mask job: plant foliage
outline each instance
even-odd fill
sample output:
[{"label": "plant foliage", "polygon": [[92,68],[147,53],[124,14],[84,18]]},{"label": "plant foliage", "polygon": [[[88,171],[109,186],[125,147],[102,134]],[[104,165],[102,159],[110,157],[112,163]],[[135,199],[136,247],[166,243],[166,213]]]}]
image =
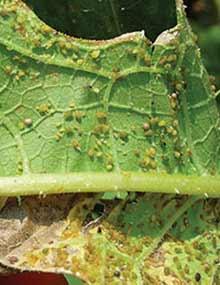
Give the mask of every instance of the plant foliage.
[{"label": "plant foliage", "polygon": [[[57,272],[74,275],[89,284],[199,284],[218,284],[218,275],[220,234],[219,230],[220,200],[208,198],[220,196],[220,119],[215,94],[201,59],[200,53],[185,15],[182,1],[168,1],[166,13],[162,13],[165,1],[135,1],[136,7],[130,6],[134,1],[74,1],[57,1],[53,8],[62,17],[68,9],[66,20],[55,20],[51,4],[42,6],[44,1],[25,1],[32,6],[34,12],[20,0],[1,0],[0,5],[0,123],[0,198],[0,260],[2,272],[9,269]],[[68,36],[55,30],[39,19],[35,12],[46,22],[57,29],[86,38],[111,38],[106,41],[94,41]],[[145,10],[150,21],[143,24]],[[70,16],[78,22],[70,24]],[[81,11],[85,21],[77,16]],[[15,197],[22,196],[17,204]],[[140,20],[135,21],[140,12]],[[127,21],[133,16],[134,21]],[[121,34],[125,35],[110,39]]]}]

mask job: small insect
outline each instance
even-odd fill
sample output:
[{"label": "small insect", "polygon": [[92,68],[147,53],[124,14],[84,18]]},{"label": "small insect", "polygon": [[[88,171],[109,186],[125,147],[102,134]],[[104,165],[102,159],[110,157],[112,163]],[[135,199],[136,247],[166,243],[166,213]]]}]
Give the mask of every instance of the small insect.
[{"label": "small insect", "polygon": [[28,127],[32,126],[33,122],[34,121],[30,118],[25,118],[24,121],[23,121],[25,126]]},{"label": "small insect", "polygon": [[144,123],[143,126],[144,131],[148,131],[150,128],[150,124],[146,123]]},{"label": "small insect", "polygon": [[195,275],[195,279],[197,283],[198,282],[201,280],[201,276],[200,273],[197,272]]},{"label": "small insect", "polygon": [[80,152],[81,151],[81,147],[79,142],[77,142],[79,141],[75,139],[71,142],[73,143],[71,144],[74,149]]},{"label": "small insect", "polygon": [[98,58],[100,55],[100,50],[95,50],[91,52],[91,57],[94,59],[98,59]]}]

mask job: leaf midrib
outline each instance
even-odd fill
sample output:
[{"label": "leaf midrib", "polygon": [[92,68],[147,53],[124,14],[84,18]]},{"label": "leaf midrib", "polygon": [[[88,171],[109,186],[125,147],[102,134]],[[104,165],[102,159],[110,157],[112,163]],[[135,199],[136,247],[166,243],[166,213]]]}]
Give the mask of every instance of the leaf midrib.
[{"label": "leaf midrib", "polygon": [[105,173],[101,172],[76,172],[69,174],[32,174],[19,176],[5,177],[0,177],[0,190],[1,196],[37,195],[45,194],[44,195],[59,193],[70,193],[113,192],[123,191],[138,192],[167,193],[171,193],[179,195],[183,194],[190,195],[198,195],[206,198],[211,197],[220,197],[220,176],[191,176],[176,174],[171,175],[151,172],[147,173],[135,172]]}]

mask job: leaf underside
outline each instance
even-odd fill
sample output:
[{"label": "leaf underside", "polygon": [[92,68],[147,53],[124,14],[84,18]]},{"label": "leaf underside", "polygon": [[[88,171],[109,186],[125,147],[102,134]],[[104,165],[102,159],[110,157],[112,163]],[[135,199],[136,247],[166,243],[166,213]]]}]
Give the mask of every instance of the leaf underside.
[{"label": "leaf underside", "polygon": [[119,173],[120,171],[161,173],[191,175],[219,175],[220,166],[219,159],[220,148],[219,139],[219,116],[215,96],[211,88],[206,71],[201,63],[200,54],[194,42],[193,37],[181,11],[181,3],[178,4],[177,12],[179,21],[178,26],[161,34],[153,45],[141,31],[105,42],[92,42],[69,37],[53,30],[42,22],[20,1],[3,1],[0,5],[0,25],[5,28],[0,30],[0,56],[1,60],[0,77],[0,93],[1,97],[0,114],[0,152],[1,156],[0,175],[4,177],[45,173],[58,174],[82,172],[110,172]]},{"label": "leaf underside", "polygon": [[[74,174],[101,173],[133,175],[143,173],[157,177],[163,189],[162,175],[193,177],[206,177],[216,181],[215,195],[219,196],[220,149],[219,116],[215,94],[210,85],[207,73],[201,62],[200,54],[185,18],[181,1],[176,1],[178,25],[162,33],[153,43],[140,32],[131,33],[108,41],[91,41],[73,38],[58,32],[46,25],[20,0],[0,0],[0,190],[4,195],[13,196],[25,194],[11,188],[4,194],[5,177],[15,183],[35,175],[58,175]],[[115,200],[113,194],[64,194],[44,197],[44,191],[36,189],[43,197],[22,197],[18,206],[15,198],[0,198],[0,260],[2,273],[9,269],[45,271],[73,274],[90,284],[182,284],[217,284],[219,259],[219,224],[220,208],[219,199],[201,199],[197,197],[142,193],[117,193]],[[207,196],[214,189],[203,189]],[[163,28],[149,36],[153,38]],[[109,180],[103,183],[104,192]]]}]

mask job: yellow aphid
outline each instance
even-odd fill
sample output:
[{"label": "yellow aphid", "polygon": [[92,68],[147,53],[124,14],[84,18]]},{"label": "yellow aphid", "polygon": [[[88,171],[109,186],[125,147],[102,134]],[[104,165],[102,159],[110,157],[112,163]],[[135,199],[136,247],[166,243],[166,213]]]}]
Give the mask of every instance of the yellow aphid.
[{"label": "yellow aphid", "polygon": [[147,154],[152,158],[154,158],[156,154],[156,149],[152,147],[147,151]]},{"label": "yellow aphid", "polygon": [[91,56],[93,59],[97,59],[100,55],[100,50],[95,50],[91,52]]},{"label": "yellow aphid", "polygon": [[81,151],[81,147],[79,141],[75,139],[71,141],[73,142],[71,144],[74,149],[78,151]]}]

